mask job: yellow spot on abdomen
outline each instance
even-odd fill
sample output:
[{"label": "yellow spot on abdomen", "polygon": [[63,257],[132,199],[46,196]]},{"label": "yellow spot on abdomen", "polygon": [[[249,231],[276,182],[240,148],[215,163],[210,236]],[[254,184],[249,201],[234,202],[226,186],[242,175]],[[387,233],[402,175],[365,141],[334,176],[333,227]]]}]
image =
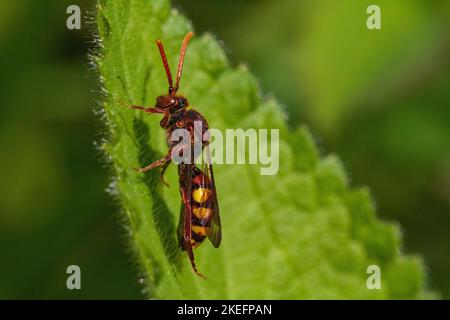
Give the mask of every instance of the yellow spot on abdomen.
[{"label": "yellow spot on abdomen", "polygon": [[199,246],[200,244],[200,243],[191,238],[190,241],[192,248],[195,248]]},{"label": "yellow spot on abdomen", "polygon": [[193,210],[194,215],[199,219],[201,220],[206,219],[210,216],[212,212],[210,208],[196,207],[194,207]]},{"label": "yellow spot on abdomen", "polygon": [[193,225],[192,227],[192,231],[198,235],[201,236],[206,236],[207,234],[208,228],[206,227]]},{"label": "yellow spot on abdomen", "polygon": [[198,203],[202,203],[204,202],[211,196],[212,192],[210,189],[204,188],[198,188],[193,191],[193,199]]}]

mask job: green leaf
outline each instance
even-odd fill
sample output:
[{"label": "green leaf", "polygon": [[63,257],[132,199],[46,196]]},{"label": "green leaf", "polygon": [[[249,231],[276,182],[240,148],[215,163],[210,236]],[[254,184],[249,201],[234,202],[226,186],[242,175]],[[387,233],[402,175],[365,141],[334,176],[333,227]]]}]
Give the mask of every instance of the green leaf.
[{"label": "green leaf", "polygon": [[[166,152],[165,134],[159,125],[159,117],[126,108],[120,101],[141,105],[153,105],[155,97],[168,90],[165,75],[154,40],[163,39],[170,65],[175,67],[182,38],[192,27],[186,19],[171,7],[168,0],[136,0],[132,1],[100,1],[98,5],[98,27],[102,50],[97,60],[106,96],[104,107],[108,139],[102,144],[113,169],[114,179],[110,189],[118,198],[125,214],[133,250],[145,275],[146,294],[150,297],[164,299],[208,299],[277,298],[292,299],[331,298],[419,298],[424,292],[422,262],[399,255],[401,244],[398,227],[380,221],[376,218],[370,195],[366,189],[350,189],[346,171],[336,156],[321,158],[311,135],[305,127],[289,131],[278,103],[272,98],[262,99],[257,82],[245,67],[232,68],[218,42],[210,35],[196,35],[188,49],[181,87],[192,105],[205,116],[212,127],[223,130],[227,128],[275,128],[280,130],[280,170],[276,176],[261,176],[257,165],[215,165],[215,173],[223,226],[223,243],[217,250],[207,242],[195,250],[197,266],[209,278],[202,280],[192,272],[187,256],[177,248],[176,231],[179,215],[180,200],[175,166],[169,167],[166,178],[170,185],[169,189],[160,183],[158,170],[142,175],[131,169],[143,166],[159,158]],[[382,271],[382,290],[370,290],[366,288],[367,267],[372,264],[379,265]]]}]

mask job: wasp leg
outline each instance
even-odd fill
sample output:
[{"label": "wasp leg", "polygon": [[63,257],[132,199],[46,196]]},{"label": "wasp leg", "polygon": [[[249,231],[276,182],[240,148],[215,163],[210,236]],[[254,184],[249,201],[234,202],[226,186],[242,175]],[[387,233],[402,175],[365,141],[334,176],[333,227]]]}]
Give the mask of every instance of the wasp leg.
[{"label": "wasp leg", "polygon": [[141,168],[135,168],[133,169],[137,171],[143,173],[153,169],[157,167],[165,165],[167,162],[171,160],[171,155],[170,151],[167,155],[156,161],[145,167]]},{"label": "wasp leg", "polygon": [[129,108],[140,110],[141,110],[148,113],[165,113],[166,111],[164,109],[151,107],[147,107],[134,105],[130,105],[126,103],[121,100],[118,100],[117,102]]},{"label": "wasp leg", "polygon": [[187,251],[191,264],[193,271],[199,276],[204,279],[206,279],[206,276],[199,272],[196,266],[194,257],[192,245],[189,238],[189,240],[184,239],[186,251]]},{"label": "wasp leg", "polygon": [[131,105],[127,107],[134,109],[141,110],[148,113],[165,113],[166,111],[162,109],[158,108],[148,107],[139,106],[135,105]]},{"label": "wasp leg", "polygon": [[164,179],[164,174],[168,166],[171,162],[171,160],[170,160],[166,162],[163,166],[162,170],[160,174],[160,178],[161,182],[165,184],[168,188],[169,186],[169,185]]},{"label": "wasp leg", "polygon": [[206,279],[206,276],[199,272],[196,266],[195,261],[191,240],[191,230],[192,208],[190,199],[187,194],[185,189],[181,188],[181,194],[183,202],[185,205],[185,212],[183,228],[183,233],[182,240],[184,245],[183,246],[187,252],[193,271],[199,276],[204,279]]},{"label": "wasp leg", "polygon": [[165,156],[158,160],[145,167],[141,168],[134,169],[139,172],[143,173],[157,167],[164,166],[170,162],[172,158],[172,155],[183,150],[184,146],[180,145],[173,148],[170,148],[168,152]]}]

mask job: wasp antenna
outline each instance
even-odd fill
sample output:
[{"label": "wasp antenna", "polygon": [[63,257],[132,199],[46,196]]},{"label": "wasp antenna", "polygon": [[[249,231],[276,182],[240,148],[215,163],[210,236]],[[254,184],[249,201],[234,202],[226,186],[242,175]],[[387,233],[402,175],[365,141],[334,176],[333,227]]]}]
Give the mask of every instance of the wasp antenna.
[{"label": "wasp antenna", "polygon": [[158,39],[157,41],[157,45],[159,49],[162,60],[166,73],[169,85],[169,93],[171,94],[173,91],[173,84],[172,77],[169,65],[167,59],[162,42]]},{"label": "wasp antenna", "polygon": [[187,47],[188,44],[193,35],[193,32],[188,32],[190,33],[187,33],[183,41],[181,49],[178,67],[176,80],[175,87],[175,92],[177,91],[179,87],[179,83],[181,78],[184,59]]}]

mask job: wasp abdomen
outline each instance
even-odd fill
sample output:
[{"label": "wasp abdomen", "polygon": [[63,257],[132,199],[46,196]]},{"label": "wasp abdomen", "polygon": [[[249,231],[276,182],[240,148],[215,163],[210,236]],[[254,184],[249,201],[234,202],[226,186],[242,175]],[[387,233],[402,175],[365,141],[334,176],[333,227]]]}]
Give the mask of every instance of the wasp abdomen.
[{"label": "wasp abdomen", "polygon": [[203,174],[205,173],[196,167],[194,171],[194,176],[192,180],[192,201],[193,199],[192,208],[192,224],[191,233],[192,235],[191,242],[194,248],[200,245],[208,235],[210,229],[211,219],[213,212],[211,201],[213,192],[211,182],[207,175]]}]

